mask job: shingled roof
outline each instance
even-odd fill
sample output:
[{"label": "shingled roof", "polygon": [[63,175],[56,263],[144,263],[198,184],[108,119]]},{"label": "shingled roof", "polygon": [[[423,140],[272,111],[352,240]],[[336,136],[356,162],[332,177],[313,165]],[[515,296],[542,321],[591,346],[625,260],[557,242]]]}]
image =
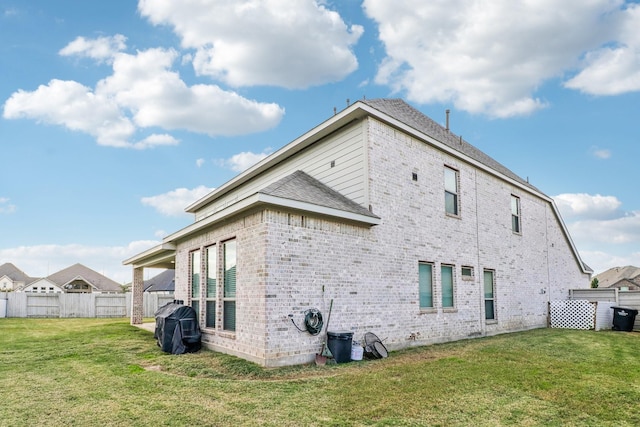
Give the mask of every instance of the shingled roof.
[{"label": "shingled roof", "polygon": [[379,217],[355,202],[302,171],[299,170],[283,178],[260,190],[259,193],[286,199],[312,204],[370,217],[375,219]]},{"label": "shingled roof", "polygon": [[144,281],[144,292],[175,292],[175,269],[168,269],[163,272],[155,276],[150,279]]},{"label": "shingled roof", "polygon": [[401,99],[373,99],[359,101],[365,104],[442,143],[449,147],[494,170],[536,191],[540,192],[540,190],[533,186],[500,163],[472,145],[468,143],[433,120]]},{"label": "shingled roof", "polygon": [[59,271],[47,277],[47,279],[62,288],[67,284],[76,279],[82,279],[97,290],[104,292],[122,292],[122,288],[118,283],[95,271],[79,263]]},{"label": "shingled roof", "polygon": [[0,266],[0,277],[6,276],[10,278],[14,282],[23,282],[27,284],[37,279],[29,276],[21,270],[11,263],[6,263],[1,265]]}]

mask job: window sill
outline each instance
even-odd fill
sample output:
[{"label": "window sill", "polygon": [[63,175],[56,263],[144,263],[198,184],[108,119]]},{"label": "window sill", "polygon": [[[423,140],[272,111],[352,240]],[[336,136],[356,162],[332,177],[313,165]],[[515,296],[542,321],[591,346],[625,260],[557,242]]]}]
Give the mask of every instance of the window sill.
[{"label": "window sill", "polygon": [[419,314],[421,315],[424,314],[433,314],[437,313],[437,309],[435,308],[420,308]]},{"label": "window sill", "polygon": [[443,308],[443,313],[457,313],[458,311],[458,309],[454,307],[449,307],[447,308]]},{"label": "window sill", "polygon": [[231,331],[219,330],[218,332],[217,330],[217,335],[222,338],[230,339],[235,340],[236,338],[236,333],[235,331]]},{"label": "window sill", "polygon": [[498,323],[499,322],[495,319],[486,319],[485,322],[486,325],[497,325]]},{"label": "window sill", "polygon": [[445,216],[450,218],[457,219],[461,219],[461,218],[460,214],[453,214],[446,212],[445,211]]}]

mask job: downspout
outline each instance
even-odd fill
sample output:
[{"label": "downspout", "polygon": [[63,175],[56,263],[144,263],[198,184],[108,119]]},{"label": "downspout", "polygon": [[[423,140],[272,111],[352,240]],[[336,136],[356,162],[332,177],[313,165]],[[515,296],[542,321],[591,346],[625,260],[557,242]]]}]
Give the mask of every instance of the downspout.
[{"label": "downspout", "polygon": [[[479,299],[479,314],[480,332],[484,337],[486,334],[486,322],[483,317],[484,303],[484,272],[481,268],[480,252],[480,232],[479,219],[480,217],[478,209],[478,180],[477,171],[474,167],[474,183],[476,211],[476,215],[475,219],[476,223],[476,237],[477,259],[477,267],[478,271],[477,275],[478,279]],[[495,305],[496,295],[494,295],[494,303]],[[496,279],[494,275],[494,282]],[[482,273],[482,276],[479,274]]]}]

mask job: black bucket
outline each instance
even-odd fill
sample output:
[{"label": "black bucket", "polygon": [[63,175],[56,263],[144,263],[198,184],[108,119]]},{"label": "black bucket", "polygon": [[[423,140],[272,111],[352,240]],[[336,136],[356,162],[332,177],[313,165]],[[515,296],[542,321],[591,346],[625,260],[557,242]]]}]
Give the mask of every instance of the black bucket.
[{"label": "black bucket", "polygon": [[337,363],[345,363],[351,361],[352,342],[353,332],[327,332],[327,345]]}]

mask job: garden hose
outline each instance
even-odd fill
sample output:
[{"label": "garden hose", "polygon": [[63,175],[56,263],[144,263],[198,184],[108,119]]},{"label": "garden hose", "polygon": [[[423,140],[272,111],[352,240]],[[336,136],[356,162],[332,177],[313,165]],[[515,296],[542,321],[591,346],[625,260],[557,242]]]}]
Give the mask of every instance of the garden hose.
[{"label": "garden hose", "polygon": [[[317,308],[313,308],[305,311],[305,315],[304,322],[306,329],[306,332],[309,332],[312,335],[318,335],[321,331],[323,327],[323,320],[321,312]],[[305,332],[304,330],[297,326],[292,317],[291,320],[292,322],[300,332]]]}]

